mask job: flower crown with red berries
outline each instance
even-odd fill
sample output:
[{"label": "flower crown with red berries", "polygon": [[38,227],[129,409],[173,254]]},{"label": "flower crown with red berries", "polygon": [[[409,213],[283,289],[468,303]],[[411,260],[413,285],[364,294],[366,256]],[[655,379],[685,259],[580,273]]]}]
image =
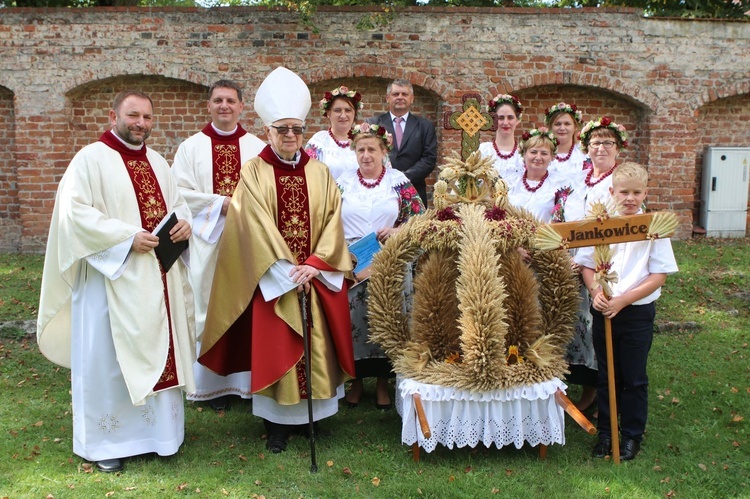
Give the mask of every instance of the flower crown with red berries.
[{"label": "flower crown with red berries", "polygon": [[605,116],[596,120],[589,121],[582,129],[579,135],[579,139],[581,143],[582,152],[587,153],[591,132],[599,128],[608,128],[615,132],[619,138],[621,143],[620,145],[623,149],[628,147],[628,136],[625,127],[612,121],[611,118]]},{"label": "flower crown with red berries", "polygon": [[558,113],[566,113],[572,116],[579,126],[582,125],[582,112],[578,110],[576,105],[572,104],[568,104],[564,102],[560,102],[556,104],[545,110],[545,122],[548,126],[552,126],[551,120],[554,115]]},{"label": "flower crown with red berries", "polygon": [[351,141],[351,148],[354,149],[354,145],[355,137],[361,134],[368,134],[373,136],[382,140],[385,146],[387,151],[391,151],[392,147],[392,135],[384,127],[380,125],[363,122],[363,123],[354,125],[348,134]]},{"label": "flower crown with red berries", "polygon": [[559,143],[556,137],[547,127],[542,126],[523,133],[521,140],[520,149],[525,151],[525,146],[528,141],[533,137],[538,136],[543,137],[551,141],[553,145],[552,149],[553,155]]},{"label": "flower crown with red berries", "polygon": [[354,90],[350,90],[345,86],[341,86],[324,93],[324,98],[319,101],[319,107],[321,115],[323,116],[327,113],[331,106],[333,101],[338,97],[346,97],[352,99],[357,110],[363,110],[364,105],[361,101],[362,95]]},{"label": "flower crown with red berries", "polygon": [[489,113],[494,113],[498,107],[504,104],[508,104],[515,109],[518,115],[518,119],[520,119],[523,113],[523,107],[520,101],[517,97],[507,94],[499,94],[489,101],[487,108]]}]

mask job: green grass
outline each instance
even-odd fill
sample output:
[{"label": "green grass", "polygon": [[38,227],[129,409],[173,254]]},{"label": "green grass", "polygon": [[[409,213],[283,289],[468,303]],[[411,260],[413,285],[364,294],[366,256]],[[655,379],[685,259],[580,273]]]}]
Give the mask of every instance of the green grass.
[{"label": "green grass", "polygon": [[31,254],[14,254],[2,253],[0,257],[0,321],[22,320],[35,319],[37,315],[43,263],[43,255]]},{"label": "green grass", "polygon": [[[367,394],[357,409],[342,408],[338,415],[321,423],[332,434],[317,439],[318,474],[310,474],[309,442],[301,437],[292,438],[287,452],[273,456],[265,450],[260,421],[251,415],[249,402],[238,403],[221,416],[200,404],[186,403],[186,439],[179,453],[169,458],[138,457],[126,460],[126,472],[113,476],[92,471],[72,453],[69,372],[50,363],[40,356],[33,339],[0,336],[0,497],[111,497],[378,497],[594,497],[750,497],[750,367],[748,343],[748,293],[750,289],[750,240],[707,240],[674,242],[680,273],[670,277],[658,303],[657,322],[661,325],[650,356],[650,411],[648,429],[641,454],[633,461],[616,466],[609,461],[592,459],[588,454],[595,440],[567,419],[565,446],[550,446],[547,459],[540,462],[535,448],[448,449],[439,447],[429,455],[423,452],[419,464],[412,461],[410,449],[400,443],[400,419],[395,411],[378,412]],[[14,271],[2,254],[0,299],[9,302],[8,289],[38,287],[41,256],[26,256],[17,260],[27,271]],[[3,305],[0,320],[35,318],[35,289],[21,301],[25,303],[9,312]],[[578,395],[577,387],[570,387],[571,399]]]}]

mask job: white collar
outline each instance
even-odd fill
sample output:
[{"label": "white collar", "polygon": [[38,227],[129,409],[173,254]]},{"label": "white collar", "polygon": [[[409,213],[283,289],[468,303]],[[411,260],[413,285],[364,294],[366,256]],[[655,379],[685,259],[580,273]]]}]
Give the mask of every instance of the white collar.
[{"label": "white collar", "polygon": [[134,151],[138,151],[142,149],[145,145],[143,143],[137,146],[129,143],[124,140],[116,133],[114,129],[109,130],[111,131],[112,135],[118,139],[121,143],[129,149]]},{"label": "white collar", "polygon": [[237,131],[238,127],[236,124],[235,128],[232,131],[228,132],[219,129],[215,126],[213,122],[212,121],[211,125],[213,129],[218,135],[225,136],[229,136],[233,134]]}]

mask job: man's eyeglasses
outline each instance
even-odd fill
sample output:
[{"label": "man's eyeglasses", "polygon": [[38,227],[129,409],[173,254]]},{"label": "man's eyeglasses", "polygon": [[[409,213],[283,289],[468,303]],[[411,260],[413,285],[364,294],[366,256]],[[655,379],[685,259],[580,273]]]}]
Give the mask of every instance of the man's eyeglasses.
[{"label": "man's eyeglasses", "polygon": [[607,141],[602,141],[590,142],[588,146],[589,147],[591,147],[598,148],[603,146],[606,149],[610,149],[615,146],[616,142],[614,141],[609,140]]},{"label": "man's eyeglasses", "polygon": [[302,135],[304,132],[306,127],[297,125],[293,126],[284,125],[280,126],[268,125],[277,130],[278,134],[285,135],[291,130],[294,135]]}]

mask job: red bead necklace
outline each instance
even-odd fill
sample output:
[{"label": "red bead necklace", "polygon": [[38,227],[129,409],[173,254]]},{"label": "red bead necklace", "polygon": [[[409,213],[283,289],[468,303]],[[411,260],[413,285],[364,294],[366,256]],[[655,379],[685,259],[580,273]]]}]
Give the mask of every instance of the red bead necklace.
[{"label": "red bead necklace", "polygon": [[615,169],[619,164],[615,164],[611,169],[604,174],[597,180],[593,182],[591,180],[594,171],[593,167],[590,169],[585,178],[585,184],[589,187],[593,187],[599,183],[612,174]]},{"label": "red bead necklace", "polygon": [[360,169],[357,170],[357,174],[360,184],[369,189],[375,188],[380,184],[384,177],[386,169],[383,167],[381,172],[377,179],[373,182],[367,181],[363,176]]},{"label": "red bead necklace", "polygon": [[497,145],[493,139],[492,143],[496,153],[500,158],[505,160],[509,159],[516,153],[517,147],[517,141],[514,141],[514,146],[512,150],[509,154],[505,155],[498,149]]},{"label": "red bead necklace", "polygon": [[328,133],[331,138],[336,144],[338,147],[343,148],[349,148],[350,144],[350,141],[348,140],[344,142],[341,142],[336,139],[332,132],[332,129],[329,128]]},{"label": "red bead necklace", "polygon": [[562,157],[556,155],[555,158],[557,161],[562,163],[568,161],[572,155],[572,153],[574,149],[574,145],[571,145],[571,147],[569,151],[566,156]]},{"label": "red bead necklace", "polygon": [[533,193],[540,189],[549,175],[549,171],[546,171],[544,175],[539,182],[536,187],[530,187],[527,181],[527,171],[524,171],[522,178],[522,182],[526,190]]}]

